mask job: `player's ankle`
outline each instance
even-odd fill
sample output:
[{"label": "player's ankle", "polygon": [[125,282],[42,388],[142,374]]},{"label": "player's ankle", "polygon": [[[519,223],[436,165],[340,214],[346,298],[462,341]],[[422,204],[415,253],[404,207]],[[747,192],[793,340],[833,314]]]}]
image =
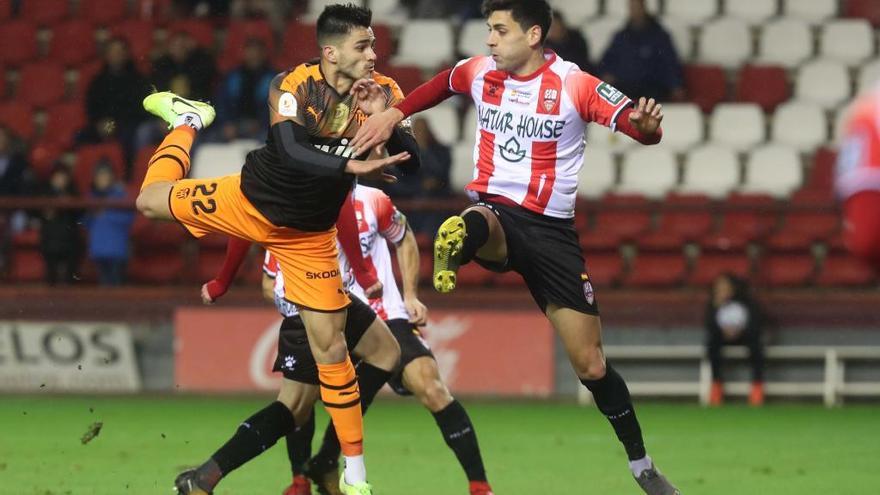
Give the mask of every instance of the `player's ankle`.
[{"label": "player's ankle", "polygon": [[191,112],[186,112],[178,116],[174,123],[175,128],[182,126],[186,126],[195,130],[198,131],[202,129],[203,125],[201,118],[198,114]]}]

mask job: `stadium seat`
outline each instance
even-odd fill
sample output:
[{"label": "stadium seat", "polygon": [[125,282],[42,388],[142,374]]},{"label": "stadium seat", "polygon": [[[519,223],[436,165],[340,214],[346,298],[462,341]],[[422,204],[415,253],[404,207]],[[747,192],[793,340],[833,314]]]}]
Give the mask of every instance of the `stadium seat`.
[{"label": "stadium seat", "polygon": [[[632,194],[613,194],[603,198],[600,210],[596,215],[595,225],[591,232],[600,235],[605,235],[623,240],[632,240],[649,229],[651,222],[651,215],[648,209],[649,204],[646,198],[640,195]],[[584,243],[583,237],[580,242]]]},{"label": "stadium seat", "polygon": [[[38,248],[30,247],[13,247],[11,252],[9,280],[14,283],[30,283],[41,282],[46,279],[46,270],[44,258]],[[32,233],[38,235],[37,231],[33,229]]]},{"label": "stadium seat", "polygon": [[24,102],[40,108],[46,108],[53,104],[62,100],[65,94],[65,87],[64,68],[58,63],[47,61],[28,64],[22,68],[16,98]]},{"label": "stadium seat", "polygon": [[587,251],[585,256],[587,271],[591,282],[596,288],[615,287],[620,281],[623,273],[624,267],[623,261],[620,255],[616,253],[591,253]]},{"label": "stadium seat", "polygon": [[[605,5],[604,16],[613,17],[623,20],[629,16],[629,2],[613,1],[608,1],[606,0]],[[661,10],[660,0],[646,0],[646,10],[654,16],[659,17]],[[579,2],[567,2],[563,0],[559,0],[551,3],[554,7],[558,4],[560,7],[565,4],[573,4]],[[587,3],[591,2],[583,2]]]},{"label": "stadium seat", "polygon": [[789,146],[801,152],[811,152],[824,144],[828,138],[827,131],[828,127],[825,115],[821,107],[815,103],[792,101],[778,107],[771,120],[771,141]]},{"label": "stadium seat", "polygon": [[754,26],[762,24],[769,19],[777,14],[779,5],[777,0],[750,0],[746,1],[729,1],[725,2],[725,15],[737,18],[747,22],[750,26]]},{"label": "stadium seat", "polygon": [[685,258],[680,254],[647,254],[641,253],[634,259],[628,274],[624,279],[623,284],[629,287],[658,288],[670,288],[682,285],[684,281],[686,272],[686,265]]},{"label": "stadium seat", "polygon": [[474,143],[473,138],[466,138],[462,141],[454,146],[452,156],[452,166],[450,172],[450,185],[453,192],[458,193],[462,193],[465,186],[473,180],[475,171],[474,150]]},{"label": "stadium seat", "polygon": [[[315,58],[317,54],[317,46],[316,42],[317,30],[315,24],[292,21],[285,26],[280,50],[274,60],[276,66],[280,68],[291,68]],[[310,51],[308,47],[315,47]]]},{"label": "stadium seat", "polygon": [[805,250],[809,249],[813,242],[829,240],[840,231],[841,223],[841,215],[833,211],[819,211],[807,209],[793,209],[785,214],[783,221],[783,227],[777,232],[769,237],[766,241],[767,246],[776,251],[790,251],[802,248]]},{"label": "stadium seat", "polygon": [[664,196],[675,187],[678,181],[678,167],[674,154],[668,150],[655,147],[640,147],[625,152],[622,163],[620,184],[616,188],[617,193],[630,194],[639,194],[651,198],[658,198]]},{"label": "stadium seat", "polygon": [[69,2],[62,0],[27,0],[21,3],[19,17],[24,20],[32,22],[40,26],[51,26],[56,23],[67,17],[69,13]]},{"label": "stadium seat", "polygon": [[823,191],[830,191],[832,187],[834,178],[834,170],[837,157],[837,153],[833,150],[829,148],[820,148],[815,152],[809,172],[806,180],[805,187],[809,189]]},{"label": "stadium seat", "polygon": [[[163,250],[139,249],[135,247],[128,265],[127,280],[137,284],[144,284],[163,285],[177,283],[190,278],[185,276],[187,267],[179,248]],[[168,224],[179,229],[183,229],[178,225]]]},{"label": "stadium seat", "polygon": [[74,135],[86,125],[86,118],[84,105],[79,101],[72,101],[57,104],[52,106],[50,110],[46,112],[46,122],[43,130],[42,139],[50,141],[65,146],[69,146],[73,143]]},{"label": "stadium seat", "polygon": [[0,123],[10,129],[15,136],[26,141],[30,140],[34,134],[33,108],[28,104],[20,101],[12,100],[13,101],[0,102]]},{"label": "stadium seat", "polygon": [[615,152],[621,152],[636,145],[636,141],[621,132],[616,132],[605,126],[592,122],[587,125],[586,132],[587,143],[589,147],[603,148]]},{"label": "stadium seat", "polygon": [[7,95],[7,77],[5,68],[0,64],[0,101],[6,100]]},{"label": "stadium seat", "polygon": [[582,198],[589,198],[594,199],[600,197],[614,187],[616,180],[616,173],[614,159],[610,151],[602,148],[586,146],[583,166],[578,175],[578,196]]},{"label": "stadium seat", "polygon": [[397,65],[386,67],[382,72],[395,80],[404,92],[406,94],[412,91],[425,81],[421,68],[414,66]]},{"label": "stadium seat", "polygon": [[98,26],[110,26],[117,22],[122,20],[126,15],[127,5],[127,0],[79,0],[79,9],[78,16],[89,21]]},{"label": "stadium seat", "polygon": [[465,22],[459,34],[457,46],[457,52],[460,56],[469,57],[488,54],[488,48],[486,43],[488,32],[484,19],[474,19]]},{"label": "stadium seat", "polygon": [[152,69],[152,61],[151,57],[154,44],[154,35],[155,27],[152,22],[140,19],[128,19],[113,23],[110,27],[110,31],[113,36],[123,39],[128,43],[129,49],[133,60],[140,70],[148,72]]},{"label": "stadium seat", "polygon": [[791,93],[786,70],[779,66],[768,66],[746,65],[738,73],[735,95],[735,102],[756,103],[766,112],[770,113],[780,104],[790,99]]},{"label": "stadium seat", "polygon": [[692,28],[686,23],[677,19],[669,17],[665,17],[660,20],[661,25],[665,28],[671,37],[679,59],[683,61],[690,61],[694,55],[694,40]]},{"label": "stadium seat", "polygon": [[[187,19],[172,22],[168,24],[167,30],[169,34],[179,32],[184,32],[190,35],[196,42],[201,47],[209,51],[214,51],[215,47],[215,29],[210,21],[194,19]],[[314,36],[306,39],[310,45],[299,45],[295,50],[302,50],[302,46],[310,46],[316,43],[314,35],[314,31],[308,31],[308,25],[296,24],[291,23],[285,28],[285,37],[290,34],[290,28],[293,27],[299,30],[305,30],[307,34]]]},{"label": "stadium seat", "polygon": [[741,173],[739,159],[733,151],[726,147],[715,145],[705,145],[689,152],[685,158],[682,183],[678,189],[680,193],[701,194],[715,198],[724,197],[739,185]]},{"label": "stadium seat", "polygon": [[840,255],[835,254],[827,256],[822,264],[821,270],[819,275],[816,279],[816,285],[822,287],[867,287],[877,284],[877,279],[871,266],[860,259],[847,255]]},{"label": "stadium seat", "polygon": [[870,22],[875,28],[880,26],[880,4],[874,0],[846,0],[844,14],[847,17],[858,18],[862,18]]},{"label": "stadium seat", "polygon": [[768,195],[731,193],[724,204],[726,209],[723,214],[720,229],[700,239],[700,244],[703,249],[716,252],[738,252],[743,250],[748,243],[765,237],[777,224],[776,201]]},{"label": "stadium seat", "polygon": [[373,21],[379,23],[391,26],[398,27],[408,20],[409,16],[398,0],[370,0],[369,6],[373,13]]},{"label": "stadium seat", "polygon": [[757,59],[758,63],[769,65],[776,65],[791,69],[796,67],[813,55],[813,39],[810,27],[805,20],[791,18],[784,18],[769,22],[762,28],[759,39]]},{"label": "stadium seat", "polygon": [[713,217],[710,211],[711,199],[703,195],[692,195],[670,194],[665,198],[657,228],[647,234],[639,236],[637,240],[637,245],[640,251],[679,251],[686,242],[695,241],[706,235],[713,228]]},{"label": "stadium seat", "polygon": [[0,21],[5,21],[9,19],[12,15],[12,0],[0,0]]},{"label": "stadium seat", "polygon": [[176,0],[135,0],[132,12],[133,17],[160,22],[164,22],[169,16],[172,4]]},{"label": "stadium seat", "polygon": [[[553,8],[561,13],[564,18],[567,25],[572,26],[579,26],[585,24],[587,20],[597,16],[600,10],[600,0],[582,0],[577,2],[573,2],[564,0],[551,0],[550,3]],[[657,3],[657,0],[652,0],[648,3]]]},{"label": "stadium seat", "polygon": [[728,95],[726,76],[723,68],[715,65],[703,65],[689,64],[684,66],[684,76],[688,99],[699,106],[704,113],[712,112],[716,105],[726,100]]},{"label": "stadium seat", "polygon": [[242,20],[240,21],[231,21],[228,28],[225,42],[218,61],[219,69],[224,72],[230,71],[238,66],[242,61],[245,45],[248,39],[257,39],[263,42],[270,57],[275,51],[274,35],[268,21],[262,20]]},{"label": "stadium seat", "polygon": [[838,0],[783,0],[782,4],[784,16],[798,18],[814,24],[819,24],[828,19],[837,16],[838,8]]},{"label": "stadium seat", "polygon": [[795,86],[795,97],[800,100],[816,103],[820,105],[825,109],[834,109],[850,97],[851,83],[848,70],[842,63],[827,59],[820,59],[806,63],[799,69]]},{"label": "stadium seat", "polygon": [[711,285],[718,276],[725,273],[731,273],[739,276],[743,278],[748,278],[751,273],[751,261],[745,254],[735,253],[730,254],[720,253],[704,253],[697,258],[687,281],[689,285],[704,287]]},{"label": "stadium seat", "polygon": [[803,172],[800,157],[792,148],[778,144],[769,144],[753,150],[746,160],[744,184],[740,188],[741,192],[750,193],[766,194],[778,198],[784,198],[801,185],[803,181]]},{"label": "stadium seat", "polygon": [[31,22],[21,19],[1,22],[0,25],[0,63],[7,67],[20,65],[35,58],[38,51],[36,27]]},{"label": "stadium seat", "polygon": [[[393,54],[394,48],[394,39],[392,30],[388,25],[374,22],[371,26],[376,38],[374,47],[378,60],[390,60]],[[312,38],[312,43],[314,44],[316,38]]]},{"label": "stadium seat", "polygon": [[748,103],[725,103],[717,106],[710,117],[710,141],[715,144],[726,146],[736,151],[745,151],[753,148],[765,140],[765,132],[764,115],[759,105]]},{"label": "stadium seat", "polygon": [[48,180],[53,167],[65,151],[69,149],[69,144],[59,144],[53,140],[41,140],[31,144],[28,154],[30,168],[39,180]]},{"label": "stadium seat", "polygon": [[679,19],[692,25],[699,25],[718,14],[718,0],[665,0],[665,15]]},{"label": "stadium seat", "polygon": [[851,66],[856,66],[875,54],[874,47],[875,43],[873,30],[869,22],[863,19],[832,20],[822,25],[820,34],[819,55],[839,61]]},{"label": "stadium seat", "polygon": [[710,22],[702,27],[699,41],[701,62],[709,64],[716,64],[728,69],[734,69],[739,67],[751,56],[752,50],[751,36],[748,26],[744,21],[734,18],[722,18]]},{"label": "stadium seat", "polygon": [[624,20],[617,17],[601,17],[590,21],[588,24],[581,25],[580,30],[588,45],[590,58],[597,63],[601,60],[614,37],[616,33],[624,27]]},{"label": "stadium seat", "polygon": [[[141,215],[137,215],[132,226],[131,237],[135,251],[144,251],[179,250],[185,241],[193,238],[182,225],[172,222],[158,222],[150,220]],[[176,258],[183,258],[180,256],[173,256]]]},{"label": "stadium seat", "polygon": [[[484,273],[488,273],[490,277],[489,279],[492,286],[498,287],[517,288],[525,287],[525,283],[522,277],[519,273],[512,271],[501,273],[497,273],[489,272],[484,269],[480,268]],[[471,265],[477,266],[472,263]],[[478,276],[480,275],[474,274]]]},{"label": "stadium seat", "polygon": [[[427,70],[433,70],[442,64],[451,63],[454,58],[454,37],[452,27],[447,20],[412,19],[403,26],[399,41],[397,54],[393,59],[393,64],[415,65]],[[424,40],[432,40],[425,44]]]},{"label": "stadium seat", "polygon": [[459,139],[458,133],[460,128],[458,112],[454,103],[447,101],[417,115],[426,119],[432,133],[439,142],[447,146],[455,144]]},{"label": "stadium seat", "polygon": [[113,142],[109,143],[82,146],[77,150],[76,157],[76,164],[73,171],[73,177],[79,191],[83,193],[90,191],[95,167],[102,162],[106,162],[110,164],[114,170],[117,178],[124,181],[125,175],[125,162],[122,148],[119,143]]},{"label": "stadium seat", "polygon": [[[522,285],[523,281],[517,281],[515,276],[505,280],[499,280],[495,273],[488,270],[476,263],[470,263],[460,267],[457,273],[457,285],[472,287],[479,287],[487,285],[491,281],[500,285]],[[506,277],[500,277],[503,279]]]},{"label": "stadium seat", "polygon": [[768,255],[759,261],[757,270],[759,283],[771,287],[800,287],[808,285],[814,275],[816,266],[814,256],[807,254]]},{"label": "stadium seat", "polygon": [[862,94],[869,90],[877,88],[880,81],[880,59],[874,59],[858,67],[856,79],[856,94]]},{"label": "stadium seat", "polygon": [[95,60],[79,66],[75,72],[74,99],[81,100],[85,98],[89,86],[92,81],[104,68],[104,64],[102,60]]},{"label": "stadium seat", "polygon": [[704,140],[704,126],[703,115],[698,106],[690,103],[664,104],[663,109],[663,128],[664,134],[659,146],[674,152],[683,152]]},{"label": "stadium seat", "polygon": [[74,66],[96,57],[96,48],[94,36],[94,30],[91,24],[82,20],[72,20],[54,26],[48,54],[49,58],[65,66]]}]

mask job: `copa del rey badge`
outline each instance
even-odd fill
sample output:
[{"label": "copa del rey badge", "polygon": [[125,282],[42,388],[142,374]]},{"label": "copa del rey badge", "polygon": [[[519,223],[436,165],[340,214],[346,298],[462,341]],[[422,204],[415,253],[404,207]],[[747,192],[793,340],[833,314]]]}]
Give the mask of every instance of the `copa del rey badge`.
[{"label": "copa del rey badge", "polygon": [[555,106],[557,102],[558,98],[558,90],[554,89],[546,89],[543,96],[543,104],[545,111],[550,112]]},{"label": "copa del rey badge", "polygon": [[581,276],[583,283],[583,291],[585,298],[588,303],[592,305],[594,302],[594,290],[592,285],[589,279],[589,275],[584,272]]}]

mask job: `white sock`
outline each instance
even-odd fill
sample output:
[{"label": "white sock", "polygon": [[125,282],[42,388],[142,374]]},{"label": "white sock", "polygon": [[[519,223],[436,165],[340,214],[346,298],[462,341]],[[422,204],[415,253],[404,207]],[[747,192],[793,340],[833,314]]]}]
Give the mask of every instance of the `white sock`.
[{"label": "white sock", "polygon": [[188,112],[179,115],[175,121],[174,128],[182,125],[187,125],[198,131],[202,128],[203,124],[197,113]]},{"label": "white sock", "polygon": [[350,485],[366,481],[366,472],[363,455],[359,455],[357,456],[344,456],[345,462],[344,474],[346,483]]},{"label": "white sock", "polygon": [[629,466],[634,477],[638,478],[644,471],[653,467],[652,459],[647,455],[642,458],[637,460],[629,461]]}]

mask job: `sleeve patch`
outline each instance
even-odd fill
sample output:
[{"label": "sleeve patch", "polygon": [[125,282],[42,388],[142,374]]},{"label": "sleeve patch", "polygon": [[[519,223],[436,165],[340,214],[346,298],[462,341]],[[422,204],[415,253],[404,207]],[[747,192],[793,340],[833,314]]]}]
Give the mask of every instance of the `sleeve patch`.
[{"label": "sleeve patch", "polygon": [[599,96],[610,104],[616,106],[625,98],[625,95],[619,90],[613,86],[605,82],[603,82],[596,87],[596,92]]},{"label": "sleeve patch", "polygon": [[297,103],[295,98],[293,94],[285,92],[279,97],[278,108],[279,114],[286,117],[295,117],[297,114]]}]

